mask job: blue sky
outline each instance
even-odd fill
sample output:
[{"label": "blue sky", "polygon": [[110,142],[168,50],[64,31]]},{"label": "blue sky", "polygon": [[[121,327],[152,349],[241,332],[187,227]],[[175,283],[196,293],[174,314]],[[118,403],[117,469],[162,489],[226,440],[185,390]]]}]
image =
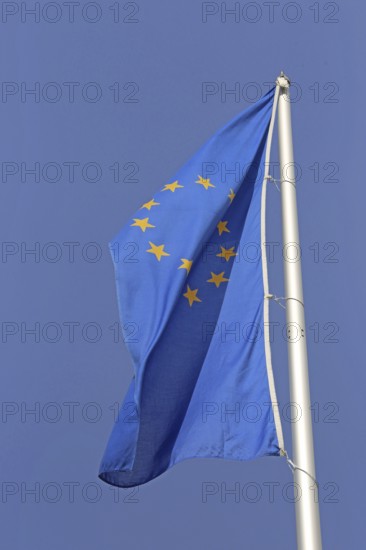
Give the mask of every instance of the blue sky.
[{"label": "blue sky", "polygon": [[[246,463],[202,460],[184,462],[138,491],[114,491],[95,477],[116,409],[129,384],[132,365],[118,332],[118,316],[112,263],[106,245],[135,210],[192,155],[213,132],[266,91],[282,69],[294,80],[292,110],[295,159],[299,166],[298,197],[317,469],[324,548],[360,548],[365,538],[363,508],[364,435],[363,296],[364,245],[362,232],[365,194],[363,182],[363,93],[365,81],[361,44],[365,7],[361,2],[265,3],[167,2],[142,0],[111,5],[81,3],[71,11],[61,3],[41,3],[39,14],[26,14],[18,3],[10,3],[1,14],[1,147],[2,321],[2,505],[4,547],[18,549],[140,549],[175,549],[295,548],[295,523],[290,471],[284,460],[271,458]],[[287,348],[279,330],[273,345],[274,368],[280,403],[288,403]],[[268,240],[281,243],[280,195],[273,186],[268,193]],[[270,283],[276,294],[283,295],[281,246],[274,245],[275,254],[270,266]],[[272,306],[272,321],[284,324],[283,310]],[[290,423],[283,420],[286,442],[290,448]],[[278,160],[276,138],[271,160]]]}]

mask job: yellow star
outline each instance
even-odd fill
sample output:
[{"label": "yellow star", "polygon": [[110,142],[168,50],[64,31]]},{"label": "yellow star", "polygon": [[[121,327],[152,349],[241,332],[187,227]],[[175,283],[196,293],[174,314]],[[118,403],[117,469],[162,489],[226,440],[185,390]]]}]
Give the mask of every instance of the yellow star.
[{"label": "yellow star", "polygon": [[226,261],[229,261],[230,258],[234,256],[237,256],[237,253],[234,252],[234,247],[233,247],[229,249],[225,249],[225,248],[221,246],[221,253],[220,253],[215,256],[225,258]]},{"label": "yellow star", "polygon": [[148,202],[143,204],[141,208],[140,209],[146,208],[147,209],[150,211],[153,206],[160,205],[160,203],[155,202],[154,199],[153,199]]},{"label": "yellow star", "polygon": [[217,225],[217,227],[220,237],[223,232],[230,232],[228,228],[226,226],[228,222],[229,221],[220,221]]},{"label": "yellow star", "polygon": [[153,243],[149,241],[151,248],[146,251],[155,255],[158,261],[160,261],[161,257],[164,256],[169,256],[171,255],[164,251],[164,244],[162,245],[156,245]]},{"label": "yellow star", "polygon": [[170,184],[166,184],[163,189],[162,191],[166,191],[169,190],[174,193],[177,188],[182,188],[185,186],[179,185],[178,181],[176,181]]},{"label": "yellow star", "polygon": [[219,273],[221,274],[216,274],[212,272],[211,273],[212,278],[208,280],[207,281],[207,282],[214,283],[216,286],[218,288],[222,282],[227,282],[230,280],[224,277],[224,272]]},{"label": "yellow star", "polygon": [[187,298],[189,302],[190,308],[194,302],[201,302],[201,301],[197,296],[198,289],[192,290],[187,284],[187,291],[183,296]]},{"label": "yellow star", "polygon": [[196,180],[196,183],[203,185],[203,186],[207,191],[209,187],[214,187],[212,188],[216,187],[212,184],[211,183],[209,178],[205,179],[201,177],[203,176],[198,176],[198,180]]},{"label": "yellow star", "polygon": [[228,197],[230,200],[230,202],[232,202],[236,195],[233,190],[234,189],[230,189],[230,195],[229,193]]},{"label": "yellow star", "polygon": [[182,265],[177,268],[180,269],[186,269],[187,271],[187,276],[190,271],[193,261],[187,260],[189,259],[181,258],[182,263],[183,261]]},{"label": "yellow star", "polygon": [[154,228],[155,226],[151,224],[147,223],[149,222],[149,218],[146,218],[142,219],[134,219],[133,218],[134,222],[131,226],[135,226],[140,228],[143,232],[145,232],[147,228]]}]

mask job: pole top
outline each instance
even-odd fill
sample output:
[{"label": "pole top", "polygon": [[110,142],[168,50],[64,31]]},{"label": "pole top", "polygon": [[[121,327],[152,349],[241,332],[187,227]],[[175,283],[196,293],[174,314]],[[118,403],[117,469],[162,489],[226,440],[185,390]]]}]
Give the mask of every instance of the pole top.
[{"label": "pole top", "polygon": [[282,88],[289,88],[290,84],[290,80],[288,76],[285,75],[283,71],[282,70],[279,76],[276,81],[276,84],[280,86]]}]

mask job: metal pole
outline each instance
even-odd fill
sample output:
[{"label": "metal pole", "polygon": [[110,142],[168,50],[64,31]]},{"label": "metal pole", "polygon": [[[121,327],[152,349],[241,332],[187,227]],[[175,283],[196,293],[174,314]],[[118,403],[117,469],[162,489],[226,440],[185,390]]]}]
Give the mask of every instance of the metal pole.
[{"label": "metal pole", "polygon": [[308,368],[301,266],[301,253],[298,226],[294,161],[293,152],[291,118],[289,91],[290,81],[282,72],[276,83],[280,86],[278,110],[279,151],[281,175],[281,190],[283,245],[287,332],[290,390],[290,398],[296,418],[292,423],[292,441],[295,485],[297,542],[298,550],[321,550],[322,546],[318,500],[314,459],[310,394],[309,389]]}]

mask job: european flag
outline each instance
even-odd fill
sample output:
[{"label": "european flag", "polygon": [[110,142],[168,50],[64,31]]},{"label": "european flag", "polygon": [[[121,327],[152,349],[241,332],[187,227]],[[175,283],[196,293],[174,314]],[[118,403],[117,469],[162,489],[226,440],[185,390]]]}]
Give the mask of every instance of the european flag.
[{"label": "european flag", "polygon": [[[102,461],[99,475],[102,480],[119,487],[130,487],[148,482],[182,460],[197,457],[246,460],[267,455],[279,456],[282,446],[281,426],[273,410],[275,399],[269,344],[266,339],[266,269],[263,257],[263,198],[265,149],[274,99],[274,89],[218,131],[178,172],[144,203],[110,244],[115,271],[119,309],[123,325],[136,329],[127,343],[133,362],[134,376],[114,426]],[[117,250],[130,251],[126,259],[120,260]]]}]

